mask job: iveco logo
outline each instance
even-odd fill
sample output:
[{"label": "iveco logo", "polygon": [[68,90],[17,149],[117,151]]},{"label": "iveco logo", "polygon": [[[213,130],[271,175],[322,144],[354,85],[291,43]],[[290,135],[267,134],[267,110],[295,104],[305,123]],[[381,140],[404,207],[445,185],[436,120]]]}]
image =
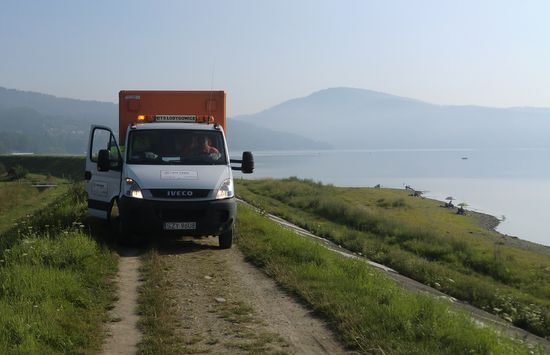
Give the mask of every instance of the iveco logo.
[{"label": "iveco logo", "polygon": [[193,191],[187,190],[169,190],[165,193],[167,193],[167,197],[192,197],[193,195]]}]

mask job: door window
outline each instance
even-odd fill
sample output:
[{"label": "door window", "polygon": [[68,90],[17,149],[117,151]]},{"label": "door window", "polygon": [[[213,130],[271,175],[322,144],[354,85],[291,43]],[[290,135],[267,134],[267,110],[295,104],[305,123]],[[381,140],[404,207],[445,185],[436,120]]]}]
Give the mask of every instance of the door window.
[{"label": "door window", "polygon": [[110,164],[111,168],[115,168],[120,166],[121,158],[121,154],[115,139],[112,133],[108,130],[100,128],[95,128],[93,133],[91,149],[90,154],[90,160],[97,163],[99,151],[105,149],[109,151]]}]

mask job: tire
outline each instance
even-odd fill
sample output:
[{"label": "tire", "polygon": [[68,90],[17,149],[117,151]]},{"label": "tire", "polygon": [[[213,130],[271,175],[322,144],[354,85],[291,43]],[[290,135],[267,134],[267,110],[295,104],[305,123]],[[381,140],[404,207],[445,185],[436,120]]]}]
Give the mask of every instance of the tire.
[{"label": "tire", "polygon": [[138,246],[144,243],[145,239],[142,235],[137,235],[123,219],[120,214],[117,198],[112,203],[108,216],[109,223],[113,226],[112,230],[114,235],[113,239],[116,244],[123,246]]},{"label": "tire", "polygon": [[118,200],[114,198],[111,203],[110,207],[107,214],[107,223],[110,224],[117,221],[119,217],[119,213]]},{"label": "tire", "polygon": [[232,245],[233,239],[234,228],[232,228],[226,232],[219,235],[219,248],[222,249],[230,249]]}]

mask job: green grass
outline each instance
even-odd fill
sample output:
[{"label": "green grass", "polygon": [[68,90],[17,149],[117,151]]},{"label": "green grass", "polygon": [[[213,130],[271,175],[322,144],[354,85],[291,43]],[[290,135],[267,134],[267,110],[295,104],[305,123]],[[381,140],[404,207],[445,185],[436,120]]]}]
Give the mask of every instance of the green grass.
[{"label": "green grass", "polygon": [[474,353],[479,354],[528,354],[530,349],[514,341],[498,335],[493,330],[476,326],[473,321],[461,313],[450,311],[448,304],[429,297],[410,293],[396,286],[388,279],[362,261],[348,259],[327,250],[315,242],[299,237],[293,232],[283,228],[248,208],[239,205],[239,217],[237,221],[237,243],[248,259],[258,266],[285,288],[299,297],[329,321],[346,345],[366,353],[417,354],[435,353],[458,354]]},{"label": "green grass", "polygon": [[440,207],[440,202],[412,197],[404,190],[356,188],[342,188],[292,178],[281,180],[266,179],[237,181],[237,192],[243,198],[268,212],[276,214],[336,243],[395,269],[401,273],[500,316],[527,330],[544,337],[550,337],[550,249],[542,247],[535,251],[531,246],[524,248],[514,246],[519,241],[504,237],[481,226],[481,215],[460,216],[448,209]]},{"label": "green grass", "polygon": [[[9,182],[0,182],[0,233],[4,232],[8,229],[14,226],[14,223],[27,215],[43,209],[54,200],[67,193],[69,185],[61,183],[56,187],[41,191],[33,187],[28,183]],[[29,177],[38,180],[43,178],[34,174]]]},{"label": "green grass", "polygon": [[24,236],[33,233],[39,235],[55,233],[78,224],[79,225],[85,213],[85,195],[81,185],[73,184],[68,184],[47,191],[53,192],[48,195],[43,195],[33,203],[29,203],[24,198],[19,204],[16,198],[10,209],[17,216],[21,218],[15,220],[11,212],[4,214],[0,217],[0,225],[4,227],[0,231],[0,252],[9,247],[15,242]]},{"label": "green grass", "polygon": [[178,326],[178,321],[177,314],[172,312],[166,295],[170,285],[164,276],[164,264],[157,250],[151,250],[141,257],[142,264],[140,272],[144,281],[139,290],[138,309],[140,316],[139,327],[143,334],[143,338],[139,345],[138,354],[168,354],[185,353],[185,346],[176,338],[175,330]]},{"label": "green grass", "polygon": [[27,209],[23,203],[12,207],[28,213],[0,235],[0,354],[53,353],[98,353],[103,339],[102,323],[106,318],[106,310],[112,300],[113,286],[110,279],[116,271],[117,260],[110,250],[93,239],[86,231],[82,218],[85,208],[82,186],[72,186],[61,196],[53,195],[41,201],[42,209]]}]

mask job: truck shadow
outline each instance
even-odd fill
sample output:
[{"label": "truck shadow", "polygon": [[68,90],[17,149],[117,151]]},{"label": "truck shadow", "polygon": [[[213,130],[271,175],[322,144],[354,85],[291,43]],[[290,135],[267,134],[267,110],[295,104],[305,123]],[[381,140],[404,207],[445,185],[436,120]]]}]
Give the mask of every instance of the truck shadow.
[{"label": "truck shadow", "polygon": [[89,229],[90,234],[97,242],[100,246],[106,247],[115,252],[121,257],[134,257],[143,255],[148,251],[149,247],[145,244],[131,245],[122,245],[117,242],[117,233],[118,233],[116,224],[103,221],[88,217],[85,222]]},{"label": "truck shadow", "polygon": [[151,247],[157,250],[160,255],[175,255],[191,253],[207,250],[219,250],[217,243],[217,238],[209,238],[189,240],[185,239],[184,240],[172,239],[165,238],[157,240],[151,243]]},{"label": "truck shadow", "polygon": [[98,221],[90,218],[86,222],[92,236],[99,244],[112,250],[122,257],[131,257],[140,256],[152,250],[156,250],[161,255],[174,255],[192,253],[207,250],[219,250],[217,237],[211,237],[199,239],[168,238],[166,237],[148,236],[132,244],[122,244],[117,242],[117,229],[115,223],[107,223],[103,221]]}]

